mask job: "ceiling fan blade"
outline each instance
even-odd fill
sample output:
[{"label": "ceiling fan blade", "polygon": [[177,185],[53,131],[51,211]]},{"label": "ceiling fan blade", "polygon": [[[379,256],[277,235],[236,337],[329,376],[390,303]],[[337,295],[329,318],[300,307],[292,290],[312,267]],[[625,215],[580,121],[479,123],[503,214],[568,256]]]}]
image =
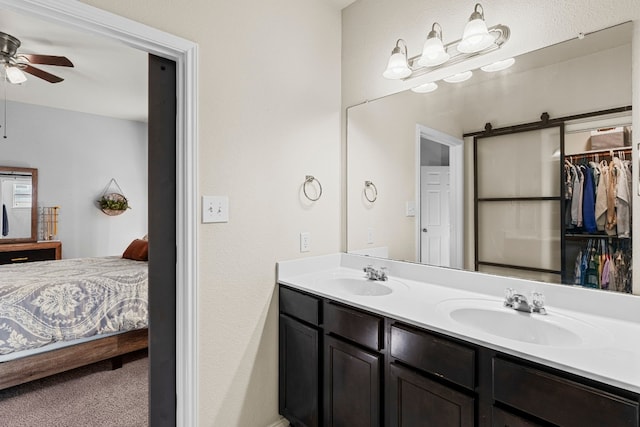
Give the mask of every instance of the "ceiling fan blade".
[{"label": "ceiling fan blade", "polygon": [[64,79],[29,65],[25,65],[20,67],[23,71],[32,75],[38,77],[47,81],[51,83],[57,83],[63,81]]},{"label": "ceiling fan blade", "polygon": [[49,65],[70,67],[74,67],[73,63],[67,58],[63,56],[42,55],[34,54],[22,54],[18,55],[25,58],[32,64],[38,64]]}]

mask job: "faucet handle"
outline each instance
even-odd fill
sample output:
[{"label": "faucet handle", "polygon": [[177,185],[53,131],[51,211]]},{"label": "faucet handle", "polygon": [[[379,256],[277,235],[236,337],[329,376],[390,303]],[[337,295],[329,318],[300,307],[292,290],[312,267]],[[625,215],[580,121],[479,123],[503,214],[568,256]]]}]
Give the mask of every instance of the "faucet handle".
[{"label": "faucet handle", "polygon": [[544,306],[545,299],[543,294],[539,292],[533,292],[532,295],[532,311],[538,313],[542,314],[546,314],[546,310]]},{"label": "faucet handle", "polygon": [[381,266],[379,272],[380,270],[379,276],[380,280],[385,281],[388,279],[388,268],[383,266]]},{"label": "faucet handle", "polygon": [[515,290],[512,288],[506,288],[504,294],[505,294],[505,298],[504,305],[508,307],[513,307],[514,298],[515,294]]}]

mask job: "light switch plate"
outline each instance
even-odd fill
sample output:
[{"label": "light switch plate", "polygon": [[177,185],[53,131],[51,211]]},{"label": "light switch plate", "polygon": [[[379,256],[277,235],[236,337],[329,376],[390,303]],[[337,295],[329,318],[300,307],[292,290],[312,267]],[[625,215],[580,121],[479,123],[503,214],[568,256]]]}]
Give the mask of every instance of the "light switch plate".
[{"label": "light switch plate", "polygon": [[413,201],[407,201],[406,204],[406,216],[409,217],[415,217],[416,214],[415,209],[415,202]]},{"label": "light switch plate", "polygon": [[228,196],[202,196],[202,223],[212,223],[229,222],[229,200]]}]

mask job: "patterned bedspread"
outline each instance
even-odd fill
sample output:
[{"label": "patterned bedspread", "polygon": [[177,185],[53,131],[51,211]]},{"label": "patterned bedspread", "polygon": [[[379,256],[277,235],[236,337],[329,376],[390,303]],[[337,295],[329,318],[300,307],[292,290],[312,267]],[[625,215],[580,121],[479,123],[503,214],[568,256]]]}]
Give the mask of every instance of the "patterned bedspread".
[{"label": "patterned bedspread", "polygon": [[74,339],[103,333],[123,331],[148,327],[148,262],[134,261],[116,257],[70,259],[19,264],[0,265],[0,355],[38,347],[57,341]]}]

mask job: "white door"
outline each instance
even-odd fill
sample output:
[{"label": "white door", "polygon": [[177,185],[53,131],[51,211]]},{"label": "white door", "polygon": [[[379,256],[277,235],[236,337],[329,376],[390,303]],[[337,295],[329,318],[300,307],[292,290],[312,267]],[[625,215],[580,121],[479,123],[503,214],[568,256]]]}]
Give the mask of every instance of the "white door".
[{"label": "white door", "polygon": [[421,215],[420,221],[421,251],[421,262],[425,264],[450,267],[450,252],[451,248],[449,211],[450,189],[450,175],[449,166],[422,166],[420,175],[421,185],[420,209]]}]

